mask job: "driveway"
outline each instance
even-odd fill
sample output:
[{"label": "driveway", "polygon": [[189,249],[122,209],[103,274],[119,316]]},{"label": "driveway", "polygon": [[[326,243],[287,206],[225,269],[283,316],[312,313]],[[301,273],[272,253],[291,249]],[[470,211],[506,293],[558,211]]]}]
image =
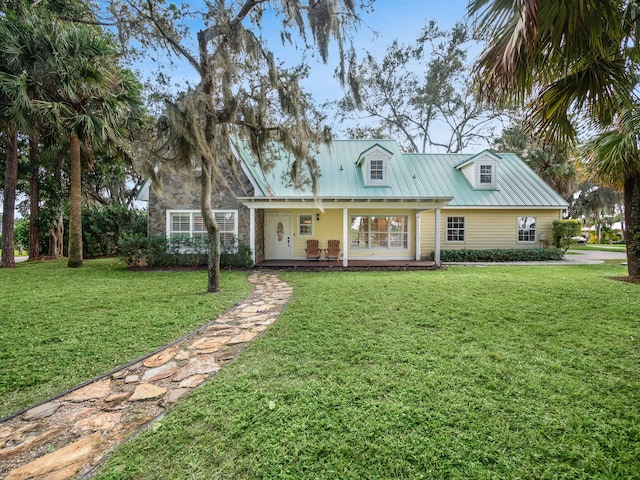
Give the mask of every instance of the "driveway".
[{"label": "driveway", "polygon": [[576,263],[593,264],[602,263],[606,260],[619,260],[622,262],[626,262],[626,253],[591,250],[569,250],[564,257],[564,261],[571,263]]}]

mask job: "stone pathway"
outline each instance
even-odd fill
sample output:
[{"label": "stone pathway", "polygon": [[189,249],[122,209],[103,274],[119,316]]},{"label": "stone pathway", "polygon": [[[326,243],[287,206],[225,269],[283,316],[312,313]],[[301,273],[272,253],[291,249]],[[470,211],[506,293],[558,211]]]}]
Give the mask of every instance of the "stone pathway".
[{"label": "stone pathway", "polygon": [[155,419],[163,415],[179,400],[236,357],[249,343],[277,320],[292,294],[292,288],[272,272],[256,272],[249,275],[249,281],[255,286],[254,290],[243,302],[205,326],[162,350],[0,423],[0,478],[7,480],[60,480],[88,476],[99,461],[117,445]]}]

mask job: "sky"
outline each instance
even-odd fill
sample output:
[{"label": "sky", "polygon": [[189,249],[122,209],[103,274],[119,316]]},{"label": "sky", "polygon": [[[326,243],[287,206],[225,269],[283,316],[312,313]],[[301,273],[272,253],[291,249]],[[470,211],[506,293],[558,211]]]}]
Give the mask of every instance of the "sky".
[{"label": "sky", "polygon": [[[376,58],[382,58],[388,46],[396,39],[402,44],[413,43],[418,37],[422,29],[431,20],[436,20],[439,27],[447,30],[453,27],[457,21],[466,21],[466,14],[467,0],[377,0],[374,4],[374,12],[362,14],[363,24],[360,28],[356,38],[356,52],[360,57],[367,51],[375,54]],[[333,69],[319,64],[313,70],[307,85],[317,102],[337,99],[342,97],[339,84],[331,77]],[[330,63],[335,59],[329,58]]]},{"label": "sky", "polygon": [[[372,52],[378,59],[383,56],[387,47],[396,39],[402,44],[414,43],[422,29],[431,19],[436,20],[439,27],[446,30],[450,29],[456,22],[465,20],[468,0],[375,0],[372,12],[360,12],[362,22],[355,36],[355,47],[357,55],[361,58],[367,52]],[[310,78],[303,83],[318,104],[331,100],[337,100],[342,97],[342,90],[337,80],[332,75],[338,63],[338,56],[335,48],[330,54],[327,66],[319,62],[311,65]],[[271,27],[267,24],[263,29],[269,47],[279,59],[296,63],[299,56],[292,47],[284,48],[280,41],[280,25],[275,22]],[[172,71],[172,77],[175,83],[182,86],[187,82],[193,85],[200,80],[190,66],[183,65]],[[150,63],[138,64],[142,71],[152,71],[154,66]],[[199,0],[190,0],[188,4],[196,8]]]}]

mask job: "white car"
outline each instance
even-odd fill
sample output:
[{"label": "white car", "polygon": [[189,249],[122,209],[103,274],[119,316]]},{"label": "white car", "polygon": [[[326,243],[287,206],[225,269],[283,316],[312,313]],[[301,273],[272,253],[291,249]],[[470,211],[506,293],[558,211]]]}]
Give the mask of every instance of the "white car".
[{"label": "white car", "polygon": [[574,236],[573,238],[572,236],[572,241],[573,241],[578,244],[586,244],[587,240],[586,237],[582,236]]}]

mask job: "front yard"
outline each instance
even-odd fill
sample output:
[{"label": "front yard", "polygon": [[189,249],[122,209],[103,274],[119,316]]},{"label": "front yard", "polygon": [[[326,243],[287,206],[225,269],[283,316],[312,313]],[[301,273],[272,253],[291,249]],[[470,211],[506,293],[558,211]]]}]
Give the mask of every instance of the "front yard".
[{"label": "front yard", "polygon": [[[282,277],[294,287],[294,295],[282,317],[242,355],[140,436],[118,449],[101,472],[100,479],[286,478],[290,479],[489,478],[640,478],[640,286],[610,279],[626,272],[618,263],[608,265],[529,267],[452,267],[444,271],[390,272],[282,273]],[[48,347],[89,330],[92,341],[104,346],[119,341],[119,348],[148,340],[123,354],[129,359],[151,349],[171,337],[176,337],[225,308],[204,291],[204,272],[160,274],[129,272],[108,261],[88,264],[80,285],[72,283],[74,271],[42,265],[20,266],[14,272],[0,270],[0,277],[13,298],[9,305],[4,298],[0,348],[3,368],[1,397],[6,411],[26,402],[24,393],[40,382],[49,386],[27,396],[32,399],[48,394],[63,380],[70,386],[124,361],[112,353],[102,366],[85,367],[86,357],[102,354],[88,345],[62,354]],[[229,304],[249,291],[243,274],[226,273],[223,283]],[[107,328],[113,315],[103,313],[125,302],[132,322]],[[15,274],[30,276],[38,286],[35,290],[13,288],[6,279]],[[79,312],[82,320],[65,327],[64,317]],[[31,311],[30,296],[51,308]],[[160,306],[148,315],[136,302]],[[91,294],[70,296],[74,290],[83,291],[89,282]],[[86,275],[94,269],[98,279],[91,283]],[[174,324],[187,315],[192,319],[178,327]],[[48,324],[57,325],[58,334],[48,333]],[[62,279],[69,284],[64,293],[58,291]],[[45,364],[60,364],[49,373]],[[35,279],[48,274],[48,282]]]},{"label": "front yard", "polygon": [[640,305],[637,285],[610,280],[609,275],[623,275],[624,269],[614,265],[590,267],[523,267],[455,268],[434,272],[287,274],[282,276],[294,286],[294,296],[282,318],[240,358],[136,440],[120,449],[101,475],[100,479],[286,478],[290,479],[489,478],[640,478]]},{"label": "front yard", "polygon": [[223,272],[223,292],[217,296],[206,295],[206,272],[131,272],[118,259],[88,260],[82,269],[68,269],[66,260],[47,262],[21,263],[14,269],[0,269],[1,288],[0,305],[0,418],[61,392],[155,350],[206,323],[231,307],[251,291],[244,272]]}]

